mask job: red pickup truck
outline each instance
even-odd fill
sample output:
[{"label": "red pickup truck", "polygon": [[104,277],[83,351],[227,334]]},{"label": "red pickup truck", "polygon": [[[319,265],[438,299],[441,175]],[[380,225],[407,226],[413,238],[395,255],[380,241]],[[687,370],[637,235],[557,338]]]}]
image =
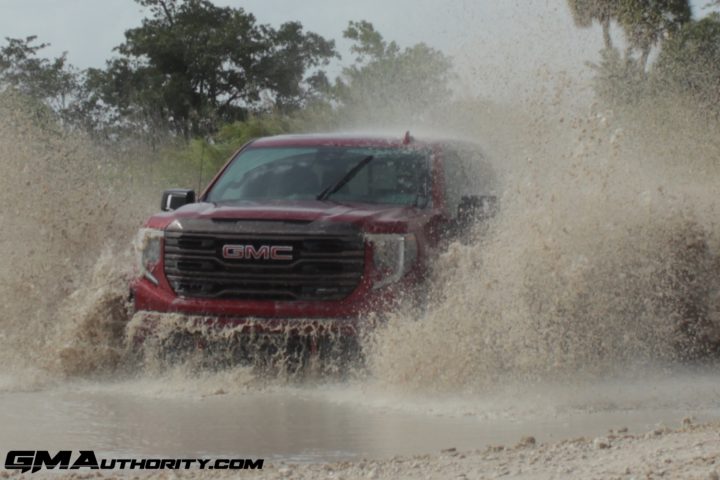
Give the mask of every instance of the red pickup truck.
[{"label": "red pickup truck", "polygon": [[353,345],[358,333],[380,314],[406,303],[419,303],[425,298],[429,268],[444,243],[467,230],[473,221],[491,214],[495,201],[495,177],[479,149],[472,144],[449,141],[420,141],[413,138],[329,134],[275,136],[251,141],[238,150],[197,198],[192,190],[169,190],[163,193],[162,211],[148,219],[139,235],[140,273],[130,288],[136,312],[142,312],[141,332],[151,331],[167,314],[181,314],[186,332],[194,332],[189,343],[200,347],[207,331],[233,332],[221,336],[243,346],[240,356],[248,356],[247,345],[280,336],[308,355],[323,351],[330,338]]}]

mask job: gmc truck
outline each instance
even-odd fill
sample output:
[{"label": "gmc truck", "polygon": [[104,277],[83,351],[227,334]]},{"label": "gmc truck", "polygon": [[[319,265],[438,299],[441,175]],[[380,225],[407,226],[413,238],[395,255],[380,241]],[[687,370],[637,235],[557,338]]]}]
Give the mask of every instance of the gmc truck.
[{"label": "gmc truck", "polygon": [[339,348],[343,352],[355,352],[358,335],[388,313],[404,304],[420,305],[427,297],[428,273],[433,261],[447,242],[464,234],[473,223],[491,215],[495,202],[495,177],[479,149],[471,144],[449,141],[419,141],[406,134],[400,137],[344,135],[284,135],[253,140],[238,150],[197,197],[193,190],[175,189],[163,192],[161,212],[148,219],[139,234],[139,274],[130,287],[135,311],[143,313],[139,337],[147,336],[165,316],[181,314],[182,334],[165,341],[175,347],[206,348],[207,333],[221,331],[226,347],[231,344],[238,360],[245,360],[260,347],[299,353],[306,359]]}]

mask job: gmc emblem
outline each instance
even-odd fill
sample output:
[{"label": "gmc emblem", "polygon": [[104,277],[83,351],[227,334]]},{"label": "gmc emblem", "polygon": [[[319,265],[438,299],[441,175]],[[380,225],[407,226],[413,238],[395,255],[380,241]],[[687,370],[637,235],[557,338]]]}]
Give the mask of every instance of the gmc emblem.
[{"label": "gmc emblem", "polygon": [[276,246],[264,245],[257,247],[250,245],[223,245],[223,257],[227,259],[283,260],[292,260],[293,246]]}]

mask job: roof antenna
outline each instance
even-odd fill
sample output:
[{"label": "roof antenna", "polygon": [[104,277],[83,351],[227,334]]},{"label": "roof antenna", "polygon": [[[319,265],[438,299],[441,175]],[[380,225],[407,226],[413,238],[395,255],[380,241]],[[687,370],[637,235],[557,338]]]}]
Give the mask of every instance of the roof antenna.
[{"label": "roof antenna", "polygon": [[404,137],[402,142],[404,146],[410,144],[413,139],[413,137],[411,137],[409,130],[405,132]]},{"label": "roof antenna", "polygon": [[197,192],[202,192],[203,170],[203,163],[205,154],[205,150],[207,141],[207,138],[203,138],[201,145],[201,150],[199,170],[198,181],[198,187]]}]

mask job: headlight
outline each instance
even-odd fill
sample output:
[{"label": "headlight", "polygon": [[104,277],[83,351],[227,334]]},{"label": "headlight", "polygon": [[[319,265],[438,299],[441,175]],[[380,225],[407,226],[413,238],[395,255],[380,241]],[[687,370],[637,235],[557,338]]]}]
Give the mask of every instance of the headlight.
[{"label": "headlight", "polygon": [[163,237],[163,231],[149,228],[142,228],[138,233],[134,245],[139,268],[142,275],[156,285],[159,283],[157,279],[152,273],[159,262],[161,254],[161,240]]},{"label": "headlight", "polygon": [[414,234],[367,234],[366,239],[371,244],[373,251],[373,258],[375,269],[379,274],[372,287],[376,289],[398,281],[410,270],[417,257],[417,244]]}]

